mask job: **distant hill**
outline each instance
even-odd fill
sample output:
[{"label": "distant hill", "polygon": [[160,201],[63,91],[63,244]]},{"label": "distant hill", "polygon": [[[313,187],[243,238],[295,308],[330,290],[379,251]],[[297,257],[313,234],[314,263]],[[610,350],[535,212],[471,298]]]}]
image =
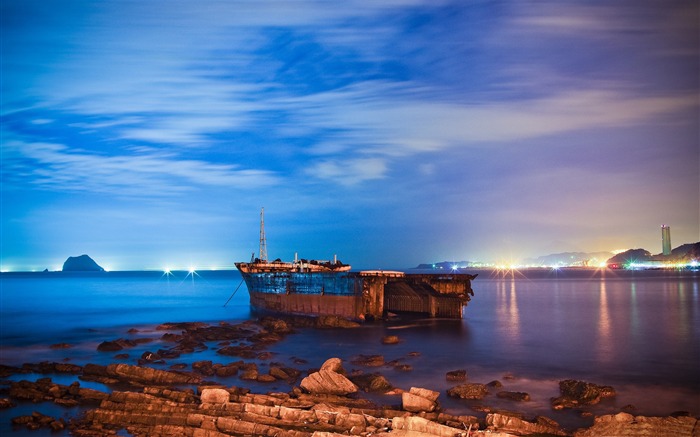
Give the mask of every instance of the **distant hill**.
[{"label": "distant hill", "polygon": [[643,249],[632,249],[622,252],[614,256],[607,260],[607,264],[609,265],[613,264],[622,266],[631,262],[642,262],[650,260],[652,256],[650,252]]},{"label": "distant hill", "polygon": [[700,259],[700,242],[684,244],[672,250],[670,255],[657,254],[653,256],[650,252],[643,249],[632,249],[618,254],[608,260],[607,265],[611,264],[624,265],[630,262],[644,262],[648,261],[675,262],[687,262]]},{"label": "distant hill", "polygon": [[84,254],[76,257],[70,257],[63,263],[62,271],[104,271],[104,269],[100,266],[92,259],[88,255]]},{"label": "distant hill", "polygon": [[590,253],[584,252],[565,252],[541,256],[535,259],[530,259],[524,260],[524,264],[529,265],[549,266],[564,265],[586,265],[593,260],[597,260],[599,263],[605,261],[613,255],[611,252],[594,252]]},{"label": "distant hill", "polygon": [[674,259],[683,260],[700,259],[700,242],[695,243],[691,243],[685,244],[673,249],[670,256]]}]

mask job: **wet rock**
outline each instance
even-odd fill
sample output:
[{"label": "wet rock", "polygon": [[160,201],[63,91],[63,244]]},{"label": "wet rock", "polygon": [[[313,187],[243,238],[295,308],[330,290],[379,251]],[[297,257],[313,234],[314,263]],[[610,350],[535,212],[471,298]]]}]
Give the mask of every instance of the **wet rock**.
[{"label": "wet rock", "polygon": [[66,343],[56,343],[58,344],[54,344],[50,345],[50,349],[67,349],[73,347],[73,345]]},{"label": "wet rock", "polygon": [[556,410],[567,408],[574,408],[583,405],[593,405],[599,403],[602,398],[611,397],[615,397],[615,390],[609,386],[602,386],[582,381],[574,380],[564,380],[559,382],[561,396],[551,400],[552,408]]},{"label": "wet rock", "polygon": [[617,413],[619,414],[601,416],[595,418],[593,426],[589,428],[576,431],[573,436],[578,437],[609,436],[643,436],[666,437],[694,437],[698,434],[693,431],[699,427],[698,420],[693,417],[657,417],[635,416],[628,413]]},{"label": "wet rock", "polygon": [[257,382],[266,383],[276,382],[274,381],[278,380],[273,376],[269,374],[259,374],[256,379]]},{"label": "wet rock", "polygon": [[97,350],[101,352],[113,352],[120,351],[126,348],[136,347],[137,343],[131,340],[125,339],[118,339],[113,341],[105,341],[101,343],[97,346]]},{"label": "wet rock", "polygon": [[533,423],[514,416],[502,414],[488,414],[486,417],[486,423],[489,429],[494,431],[503,432],[516,435],[526,435],[537,434],[556,435],[563,436],[567,435],[556,422],[550,419],[542,420]]},{"label": "wet rock", "polygon": [[208,324],[201,322],[178,322],[176,323],[164,323],[156,327],[156,330],[165,330],[169,331],[178,330],[195,330],[199,328],[203,328],[209,326]]},{"label": "wet rock", "polygon": [[489,387],[495,388],[499,388],[503,387],[503,385],[500,381],[496,380],[490,382],[486,385]]},{"label": "wet rock", "polygon": [[157,353],[151,352],[152,351],[147,351],[142,354],[142,355],[139,361],[139,364],[152,363],[163,363],[165,362],[161,356]]},{"label": "wet rock", "polygon": [[530,394],[523,392],[501,391],[495,395],[500,398],[507,399],[515,401],[530,401]]},{"label": "wet rock", "polygon": [[404,410],[412,412],[431,412],[438,409],[437,399],[439,396],[439,392],[434,391],[422,388],[413,387],[407,392],[402,393],[402,406]]},{"label": "wet rock", "polygon": [[381,355],[363,355],[361,354],[354,358],[351,362],[353,364],[366,366],[371,367],[377,367],[385,365],[385,358]]},{"label": "wet rock", "polygon": [[321,328],[356,328],[362,326],[358,323],[338,316],[321,316],[316,319],[316,327]]},{"label": "wet rock", "polygon": [[9,398],[0,398],[0,409],[4,409],[14,407],[14,405]]},{"label": "wet rock", "polygon": [[399,337],[395,335],[387,335],[382,338],[381,343],[385,345],[391,345],[398,344],[400,341]]},{"label": "wet rock", "polygon": [[287,334],[292,332],[292,328],[288,325],[286,321],[279,319],[267,317],[268,318],[263,318],[260,322],[263,327],[269,331],[280,334]]},{"label": "wet rock", "polygon": [[487,387],[483,384],[473,383],[468,383],[453,387],[447,391],[448,396],[457,398],[466,399],[481,399],[487,395],[488,391]]},{"label": "wet rock", "polygon": [[257,380],[259,373],[257,365],[254,363],[246,363],[241,366],[241,371],[240,378],[244,380]]},{"label": "wet rock", "polygon": [[467,374],[466,370],[460,369],[459,370],[449,371],[446,374],[446,380],[449,381],[466,381],[467,378]]},{"label": "wet rock", "polygon": [[329,370],[322,370],[311,374],[302,380],[300,385],[307,393],[316,394],[347,395],[358,391],[358,387],[347,378],[339,373]]},{"label": "wet rock", "polygon": [[[196,376],[177,372],[155,369],[148,367],[135,366],[126,364],[111,364],[106,367],[92,364],[87,364],[84,369],[82,377],[91,376],[103,377],[103,380],[116,379],[120,381],[131,383],[157,385],[170,385],[199,383],[202,379]],[[89,378],[89,380],[99,380],[94,378]]]},{"label": "wet rock", "polygon": [[248,359],[252,359],[256,357],[259,352],[255,351],[253,346],[240,345],[238,346],[232,346],[224,347],[218,350],[217,349],[217,353],[222,355],[229,356],[235,356]]},{"label": "wet rock", "polygon": [[367,392],[385,392],[391,390],[393,387],[386,378],[378,373],[374,373],[370,374],[360,374],[355,376],[351,376],[350,379],[360,390]]},{"label": "wet rock", "polygon": [[220,377],[228,377],[237,375],[238,371],[243,363],[242,361],[240,362],[230,363],[226,365],[217,365],[213,366],[216,375]]},{"label": "wet rock", "polygon": [[405,372],[409,372],[413,370],[413,368],[411,365],[407,364],[397,364],[393,366],[394,370]]}]

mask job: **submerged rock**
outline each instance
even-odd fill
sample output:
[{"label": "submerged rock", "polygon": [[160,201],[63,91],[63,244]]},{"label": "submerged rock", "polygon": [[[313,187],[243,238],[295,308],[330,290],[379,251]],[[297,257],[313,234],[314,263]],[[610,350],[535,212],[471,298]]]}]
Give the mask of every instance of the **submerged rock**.
[{"label": "submerged rock", "polygon": [[447,391],[448,396],[453,397],[464,399],[481,399],[487,395],[488,391],[486,385],[477,383],[468,383],[453,387]]},{"label": "submerged rock", "polygon": [[467,377],[467,372],[463,369],[458,369],[460,370],[448,371],[446,374],[446,380],[449,381],[466,381]]}]

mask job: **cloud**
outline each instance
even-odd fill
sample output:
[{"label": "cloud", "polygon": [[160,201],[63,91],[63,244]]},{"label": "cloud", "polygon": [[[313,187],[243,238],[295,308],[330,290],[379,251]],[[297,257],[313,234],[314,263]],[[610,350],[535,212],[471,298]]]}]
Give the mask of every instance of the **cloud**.
[{"label": "cloud", "polygon": [[366,181],[384,178],[387,168],[384,158],[355,158],[347,159],[323,160],[317,163],[312,163],[306,174],[317,178],[331,180],[347,186],[354,185]]},{"label": "cloud", "polygon": [[80,191],[138,197],[175,195],[205,186],[245,189],[272,186],[279,181],[274,173],[264,170],[244,169],[234,165],[215,164],[206,161],[181,158],[172,153],[141,149],[142,153],[127,155],[112,154],[108,156],[70,148],[61,144],[41,143],[29,143],[14,141],[3,146],[5,172],[20,180],[49,190],[66,191]]}]

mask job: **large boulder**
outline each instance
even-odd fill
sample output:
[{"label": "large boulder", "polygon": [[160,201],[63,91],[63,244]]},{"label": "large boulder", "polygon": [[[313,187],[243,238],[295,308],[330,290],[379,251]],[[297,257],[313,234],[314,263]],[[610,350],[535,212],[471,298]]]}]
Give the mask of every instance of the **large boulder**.
[{"label": "large boulder", "polygon": [[573,380],[564,380],[559,383],[561,395],[560,397],[552,399],[552,407],[555,409],[574,408],[583,405],[593,405],[599,403],[602,398],[613,397],[616,395],[614,388],[607,386],[602,386],[583,381]]},{"label": "large boulder", "polygon": [[312,394],[328,394],[344,396],[358,391],[358,387],[344,376],[334,371],[322,369],[311,374],[302,380],[300,385],[302,389]]},{"label": "large boulder", "polygon": [[407,392],[402,392],[402,405],[404,410],[412,412],[430,412],[435,411],[438,407],[437,399],[439,396],[439,392],[434,391],[422,388],[413,387]]}]

